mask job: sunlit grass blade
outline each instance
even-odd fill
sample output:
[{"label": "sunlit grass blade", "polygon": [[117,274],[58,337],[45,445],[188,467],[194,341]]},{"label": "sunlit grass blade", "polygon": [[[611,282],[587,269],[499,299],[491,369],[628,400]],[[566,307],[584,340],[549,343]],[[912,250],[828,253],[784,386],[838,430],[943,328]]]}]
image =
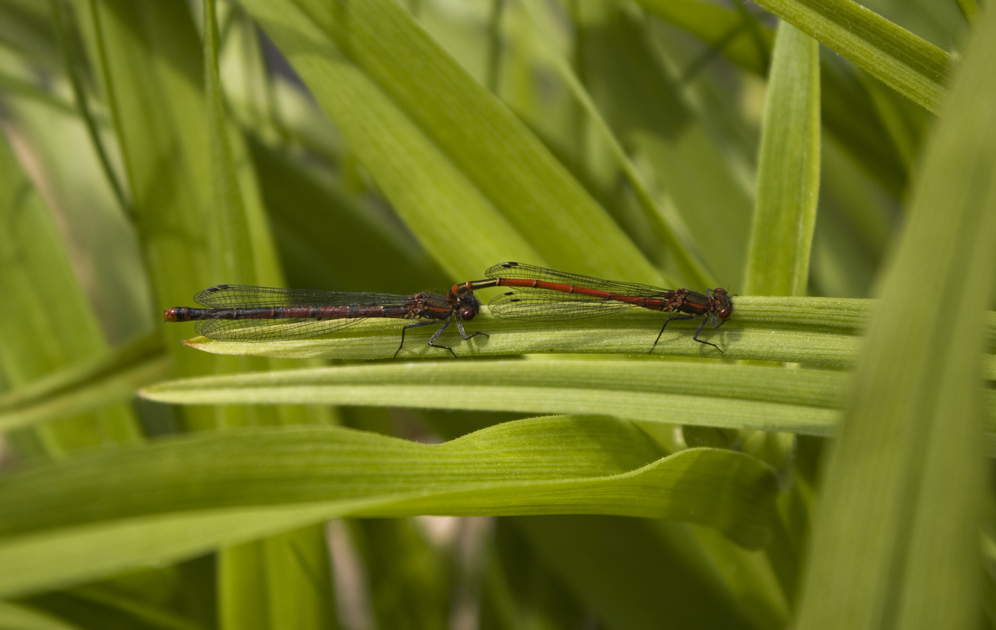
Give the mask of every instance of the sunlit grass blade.
[{"label": "sunlit grass blade", "polygon": [[278,404],[401,405],[426,408],[513,411],[531,413],[592,413],[611,414],[642,421],[787,431],[830,436],[840,411],[841,389],[847,382],[842,373],[706,363],[648,361],[552,360],[548,361],[454,362],[426,363],[413,370],[411,365],[388,365],[298,370],[267,374],[215,377],[169,382],[143,389],[142,395],[152,400],[177,404],[225,404],[237,401],[249,404]]},{"label": "sunlit grass blade", "polygon": [[801,629],[844,628],[963,628],[979,624],[980,518],[986,472],[982,465],[983,367],[981,352],[987,344],[985,324],[996,284],[996,151],[996,86],[991,80],[991,69],[996,62],[996,14],[991,12],[979,22],[953,86],[951,100],[919,165],[922,177],[913,193],[910,220],[882,286],[882,299],[872,321],[837,444],[826,469],[797,626]]},{"label": "sunlit grass blade", "polygon": [[621,277],[656,279],[658,274],[593,198],[522,122],[472,78],[423,31],[402,6],[390,0],[373,0],[330,11],[323,3],[312,0],[298,2],[253,0],[244,4],[281,49],[341,131],[397,211],[430,252],[452,275],[468,277],[503,259],[518,259]]},{"label": "sunlit grass blade", "polygon": [[[263,374],[220,376],[166,382],[141,390],[145,398],[175,404],[322,404],[379,406],[388,404],[421,408],[505,411],[532,413],[596,413],[617,415],[640,421],[791,432],[824,436],[833,435],[851,380],[849,374],[834,371],[723,364],[713,362],[574,360],[461,362],[443,361],[420,364],[391,364],[293,370]],[[996,432],[996,396],[987,399],[988,430]]]},{"label": "sunlit grass blade", "polygon": [[[39,382],[60,369],[108,355],[107,345],[95,314],[74,271],[70,249],[59,229],[56,218],[17,160],[5,136],[0,136],[0,245],[3,261],[0,265],[0,293],[5,307],[0,310],[0,380],[15,390],[2,404],[5,428],[29,424],[38,408],[28,411],[32,403],[47,404],[38,397],[46,385]],[[49,424],[30,432],[47,456],[58,456],[76,448],[107,442],[133,440],[138,432],[134,417],[125,406],[108,406],[100,413],[85,416],[68,413],[75,407],[63,408],[62,422]],[[15,418],[17,408],[28,415]],[[16,391],[23,386],[29,391]]]},{"label": "sunlit grass blade", "polygon": [[[768,85],[761,135],[753,224],[745,274],[745,292],[763,295],[806,295],[819,192],[821,147],[820,70],[819,46],[817,41],[782,20],[778,26],[768,77]],[[766,551],[787,599],[794,595],[795,569],[799,556],[787,536],[779,535]],[[775,445],[774,461],[792,459],[796,440],[786,435],[766,437]]]},{"label": "sunlit grass blade", "polygon": [[805,295],[809,274],[810,254],[816,217],[820,172],[820,107],[819,58],[817,42],[783,21],[778,27],[769,82],[758,170],[758,185],[750,250],[747,263],[745,292],[763,295]]},{"label": "sunlit grass blade", "polygon": [[755,459],[735,452],[712,449],[690,449],[663,458],[656,443],[634,425],[612,419],[591,417],[536,419],[506,423],[439,445],[426,445],[348,429],[313,427],[238,430],[173,439],[145,447],[104,452],[0,479],[0,562],[10,570],[0,574],[0,591],[5,597],[99,576],[149,562],[174,560],[213,548],[337,516],[397,516],[417,514],[498,515],[597,513],[683,520],[715,527],[743,546],[754,547],[765,544],[778,483],[771,468]]},{"label": "sunlit grass blade", "polygon": [[[694,322],[674,322],[669,324],[654,348],[661,320],[634,314],[600,321],[594,320],[579,326],[573,322],[519,322],[478,318],[476,328],[491,336],[478,336],[464,342],[457,333],[446,332],[436,342],[450,348],[456,357],[510,356],[524,354],[573,353],[647,355],[653,347],[655,355],[729,360],[742,359],[808,363],[830,367],[845,367],[854,363],[861,337],[841,331],[798,330],[745,323],[727,323],[717,331],[703,331],[701,338],[717,344],[720,350],[693,341],[692,337],[698,324]],[[188,347],[216,354],[300,359],[309,358],[360,360],[383,359],[443,359],[451,355],[447,349],[426,345],[431,331],[406,333],[404,348],[398,350],[401,330],[397,323],[363,322],[334,337],[313,340],[258,342],[227,342],[198,337],[185,342]]]},{"label": "sunlit grass blade", "polygon": [[647,183],[623,148],[622,144],[602,116],[588,92],[560,53],[550,43],[553,37],[542,30],[542,21],[539,17],[539,7],[531,0],[524,0],[523,6],[539,32],[538,39],[547,45],[547,53],[559,75],[583,110],[599,138],[607,147],[618,167],[630,185],[648,223],[654,227],[663,245],[674,259],[684,278],[688,283],[699,286],[712,286],[715,281],[692,250],[691,244],[685,241],[683,232],[675,229],[655,200]]},{"label": "sunlit grass blade", "polygon": [[936,113],[942,109],[946,94],[946,84],[952,61],[946,52],[851,0],[757,0],[758,5],[791,24],[865,70],[911,100]]}]

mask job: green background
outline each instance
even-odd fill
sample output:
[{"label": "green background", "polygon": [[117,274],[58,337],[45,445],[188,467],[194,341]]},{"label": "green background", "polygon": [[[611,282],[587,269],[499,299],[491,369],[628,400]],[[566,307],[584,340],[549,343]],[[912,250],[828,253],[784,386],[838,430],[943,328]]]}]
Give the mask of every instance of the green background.
[{"label": "green background", "polygon": [[[163,0],[0,0],[0,628],[996,628],[996,503],[993,498],[996,239],[996,15],[985,15],[975,1],[762,0],[755,5],[694,0],[262,0],[183,2]],[[648,311],[580,321],[522,322],[492,318],[486,308],[465,327],[489,334],[465,341],[450,329],[439,339],[458,356],[425,345],[433,327],[411,331],[395,361],[402,321],[366,321],[324,339],[243,344],[194,338],[190,324],[162,324],[158,313],[219,282],[408,295],[482,277],[488,266],[510,260],[654,286],[729,289],[736,308],[724,327],[701,333],[723,351],[691,341],[697,321],[670,324],[649,357],[663,315]]]}]

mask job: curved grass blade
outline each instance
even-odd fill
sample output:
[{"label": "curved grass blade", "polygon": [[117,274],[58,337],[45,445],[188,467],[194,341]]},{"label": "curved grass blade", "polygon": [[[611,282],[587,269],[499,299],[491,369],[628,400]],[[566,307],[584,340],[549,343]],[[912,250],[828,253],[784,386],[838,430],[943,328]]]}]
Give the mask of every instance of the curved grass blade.
[{"label": "curved grass blade", "polygon": [[439,445],[420,444],[375,434],[333,427],[291,427],[237,430],[165,440],[149,446],[104,452],[0,478],[0,563],[9,569],[0,574],[0,593],[7,597],[80,581],[151,562],[164,562],[320,520],[342,516],[587,514],[609,514],[682,520],[716,527],[739,544],[754,548],[766,542],[778,484],[772,469],[754,458],[721,449],[689,449],[664,458],[654,441],[632,424],[612,419],[591,417],[535,419],[506,423]]}]

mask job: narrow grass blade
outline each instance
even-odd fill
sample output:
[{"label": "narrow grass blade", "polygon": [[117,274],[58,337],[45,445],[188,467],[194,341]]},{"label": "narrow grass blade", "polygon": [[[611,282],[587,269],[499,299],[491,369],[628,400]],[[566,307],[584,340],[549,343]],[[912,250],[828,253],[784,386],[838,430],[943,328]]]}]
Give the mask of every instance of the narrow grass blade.
[{"label": "narrow grass blade", "polygon": [[324,523],[310,526],[227,548],[219,556],[219,593],[222,628],[336,628],[337,624],[329,554],[324,535]]},{"label": "narrow grass blade", "polygon": [[520,120],[470,76],[423,31],[402,6],[390,0],[345,4],[332,11],[321,1],[254,0],[244,4],[288,58],[326,112],[334,120],[401,216],[447,271],[457,277],[470,276],[503,259],[526,260],[617,277],[658,278],[658,274],[605,212]]},{"label": "narrow grass blade", "polygon": [[170,363],[157,339],[147,337],[137,344],[116,350],[111,357],[78,365],[51,374],[44,378],[0,396],[0,432],[100,409],[114,403],[125,403],[133,398],[136,389],[167,377],[170,372]]},{"label": "narrow grass blade", "polygon": [[202,378],[161,384],[142,391],[145,398],[177,404],[293,404],[402,405],[427,408],[497,410],[537,413],[606,413],[643,421],[786,431],[829,436],[834,431],[846,379],[841,373],[705,363],[642,361],[574,360],[570,361],[446,362],[424,364],[415,372],[409,364],[299,370],[267,374]]},{"label": "narrow grass blade", "polygon": [[953,62],[946,52],[851,0],[758,0],[757,4],[817,40],[871,74],[914,102],[935,113],[941,111],[945,99],[947,78]]},{"label": "narrow grass blade", "polygon": [[253,248],[245,207],[240,189],[228,130],[229,124],[219,71],[219,37],[214,0],[204,0],[203,5],[204,31],[203,38],[205,125],[209,155],[208,164],[208,182],[212,211],[206,215],[205,231],[209,238],[213,275],[233,283],[252,284],[267,284],[258,279],[254,253],[265,251],[263,247]]},{"label": "narrow grass blade", "polygon": [[[834,435],[851,377],[843,372],[808,369],[785,370],[773,367],[707,362],[573,360],[460,362],[448,361],[426,363],[413,370],[413,365],[374,365],[298,370],[261,374],[224,376],[172,381],[148,387],[140,393],[148,399],[175,404],[324,404],[378,406],[387,404],[436,409],[511,411],[531,413],[597,413],[617,415],[641,421],[781,431],[823,436]],[[987,397],[987,430],[996,432],[996,397]]]},{"label": "narrow grass blade", "polygon": [[[70,251],[59,230],[52,212],[25,173],[4,136],[0,136],[0,250],[4,259],[0,266],[0,293],[4,306],[0,312],[0,380],[14,389],[3,405],[8,427],[29,425],[31,417],[12,418],[6,413],[27,402],[21,387],[35,393],[45,386],[36,384],[62,368],[108,355],[107,345],[95,315],[76,276]],[[76,448],[107,442],[134,440],[138,432],[133,415],[124,406],[111,406],[101,413],[89,415],[68,415],[33,432],[48,456],[59,456]]]},{"label": "narrow grass blade", "polygon": [[820,88],[818,43],[788,23],[782,22],[778,27],[767,95],[758,172],[758,185],[750,250],[747,263],[745,293],[764,295],[806,295],[810,257],[819,193],[820,163]]},{"label": "narrow grass blade", "polygon": [[[114,126],[133,207],[132,219],[143,249],[143,259],[151,279],[153,303],[162,308],[184,304],[197,291],[217,283],[201,225],[214,224],[209,179],[210,168],[205,115],[208,107],[203,94],[203,60],[200,41],[189,8],[172,3],[139,3],[112,1],[86,4],[79,14],[83,35]],[[161,326],[167,349],[173,354],[178,372],[188,375],[210,373],[218,361],[208,358],[181,355],[181,331]],[[194,425],[212,426],[215,421],[194,411],[189,414]]]},{"label": "narrow grass blade", "polygon": [[996,145],[996,87],[991,80],[991,69],[996,62],[996,13],[991,12],[979,21],[952,90],[950,106],[935,130],[921,165],[922,178],[913,195],[910,221],[886,278],[842,426],[840,439],[827,466],[797,627],[804,630],[829,628],[965,628],[979,624],[979,528],[985,472],[982,467],[981,436],[984,324],[996,281]]}]

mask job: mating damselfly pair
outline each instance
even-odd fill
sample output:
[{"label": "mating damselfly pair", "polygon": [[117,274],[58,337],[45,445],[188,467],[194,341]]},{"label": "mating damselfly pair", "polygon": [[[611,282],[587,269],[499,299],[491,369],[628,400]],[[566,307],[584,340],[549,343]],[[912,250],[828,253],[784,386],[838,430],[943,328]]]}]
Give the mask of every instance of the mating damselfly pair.
[{"label": "mating damselfly pair", "polygon": [[206,337],[226,341],[273,341],[307,338],[337,331],[368,318],[392,318],[421,321],[404,325],[395,358],[403,347],[405,334],[409,329],[441,323],[427,344],[453,353],[453,349],[435,342],[454,320],[464,341],[483,333],[467,334],[462,323],[476,317],[481,305],[473,291],[495,287],[509,287],[517,289],[498,295],[489,302],[489,310],[494,317],[524,321],[555,321],[600,317],[635,307],[677,314],[666,319],[651,349],[652,353],[670,321],[704,318],[693,336],[694,341],[722,350],[714,343],[698,338],[709,320],[716,330],[732,315],[733,302],[724,288],[708,289],[705,294],[685,289],[665,289],[641,284],[605,280],[507,261],[489,268],[486,273],[487,279],[470,281],[454,285],[446,295],[424,292],[411,295],[320,291],[219,284],[194,295],[194,301],[206,308],[177,307],[164,310],[164,320],[168,322],[196,321],[195,331]]}]

